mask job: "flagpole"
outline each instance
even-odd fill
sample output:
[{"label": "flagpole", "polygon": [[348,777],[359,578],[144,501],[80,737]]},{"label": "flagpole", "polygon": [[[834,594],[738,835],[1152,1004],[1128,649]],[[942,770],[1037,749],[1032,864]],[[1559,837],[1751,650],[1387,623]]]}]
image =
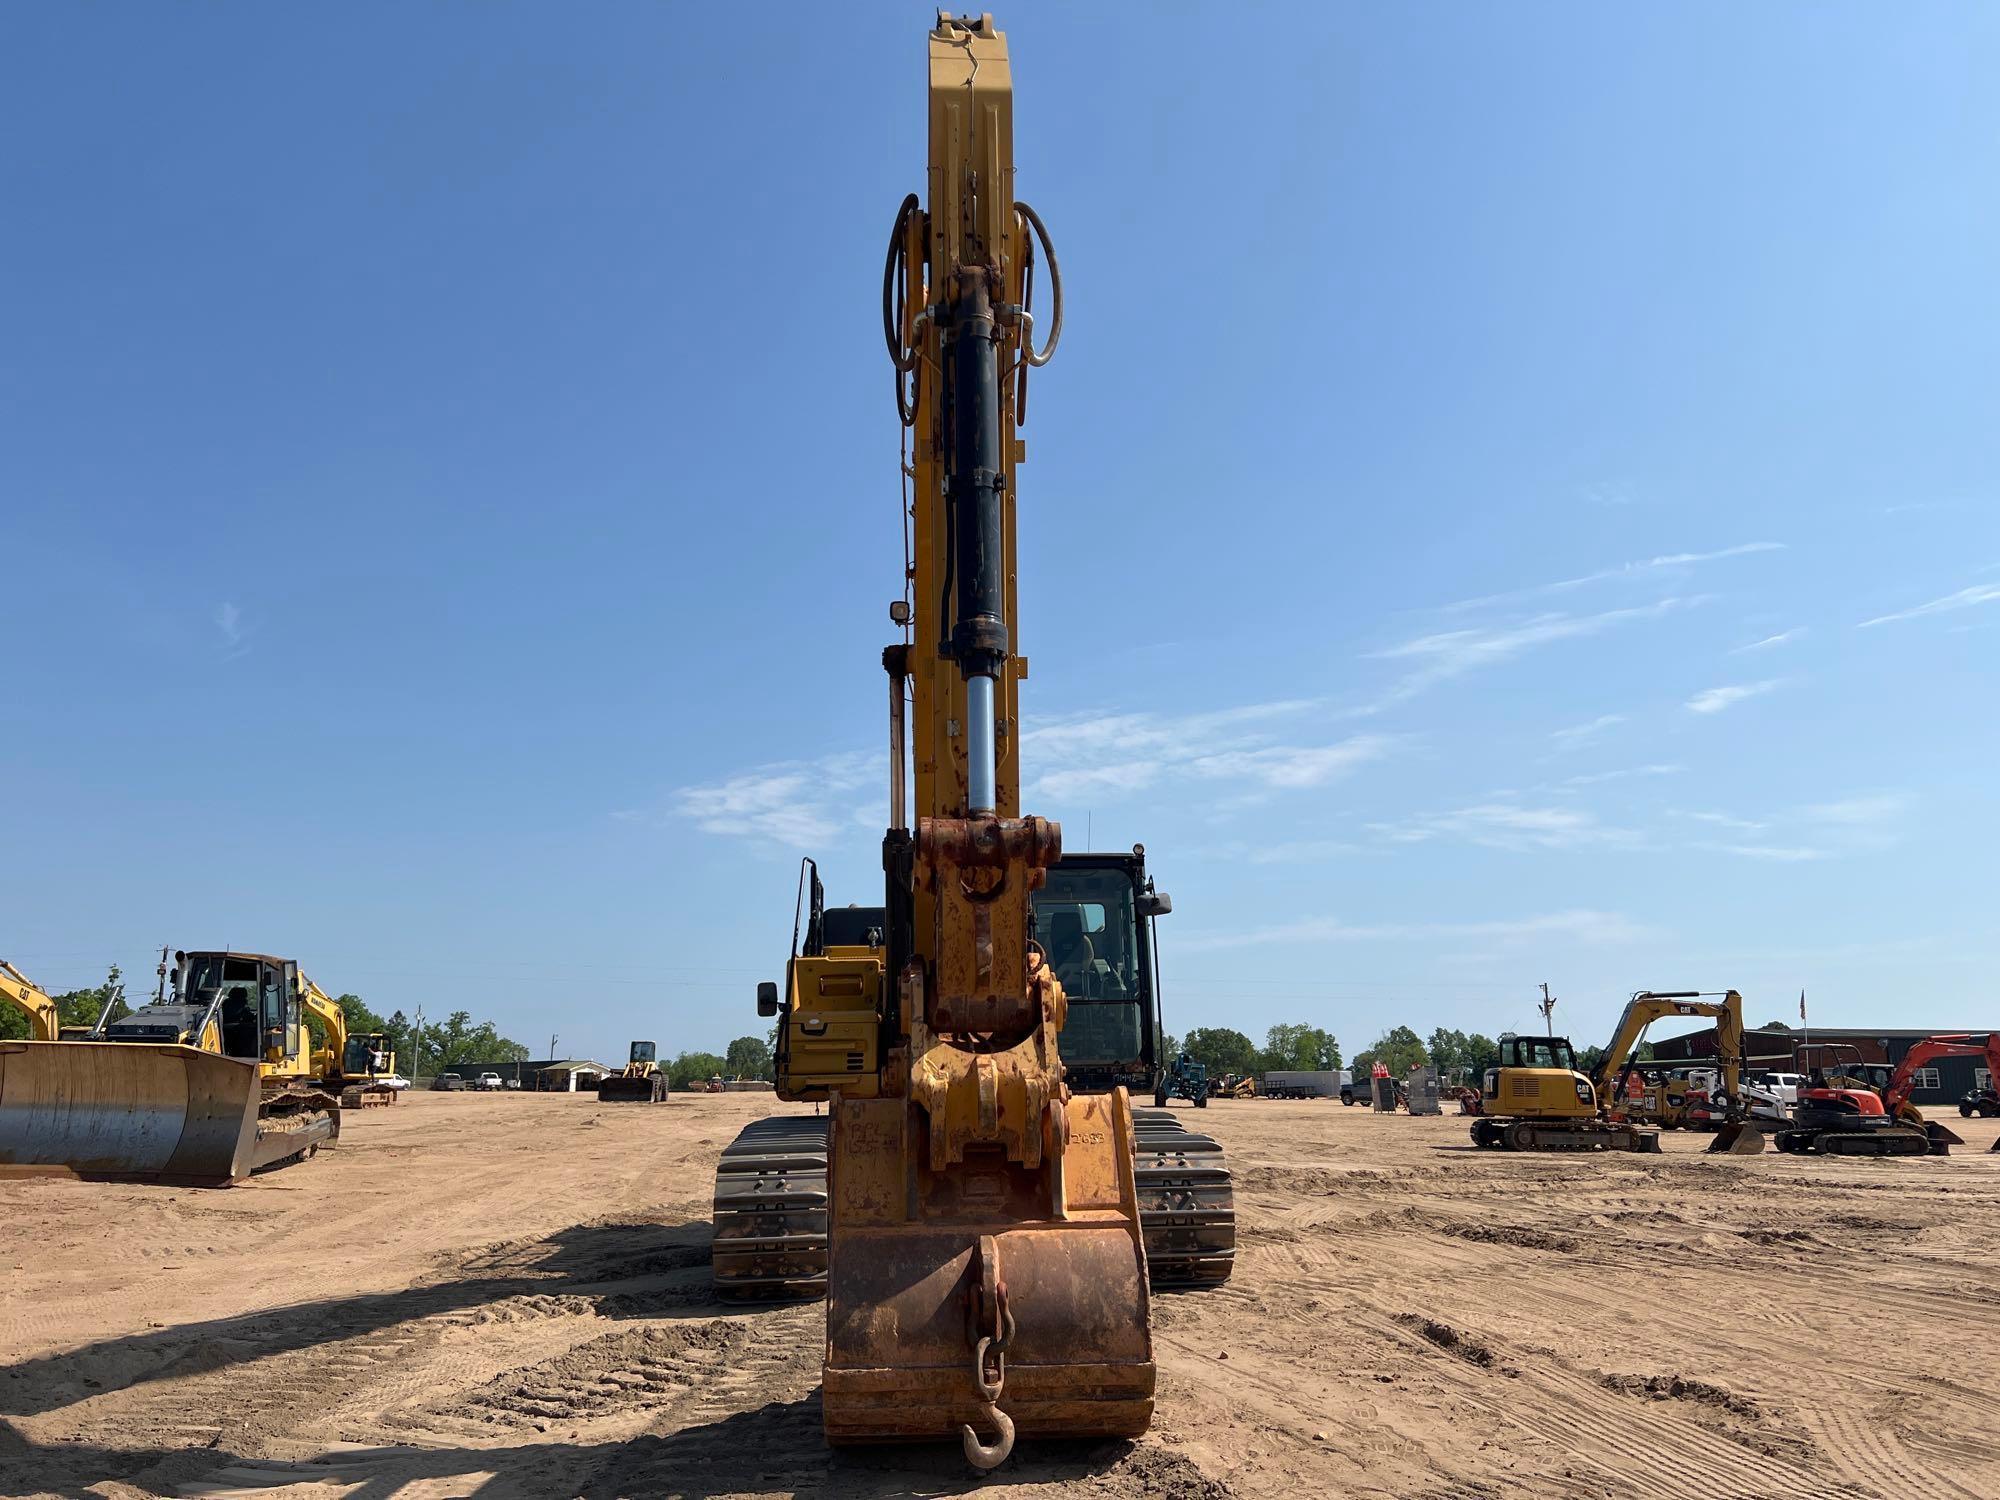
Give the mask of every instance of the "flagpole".
[{"label": "flagpole", "polygon": [[[1802,987],[1800,1001],[1800,1013],[1805,1045],[1804,1049],[1809,1059],[1811,1046],[1809,1022],[1807,1015],[1806,992]],[[1808,1081],[1810,1080],[1810,1066],[1809,1061],[1805,1069]]]}]

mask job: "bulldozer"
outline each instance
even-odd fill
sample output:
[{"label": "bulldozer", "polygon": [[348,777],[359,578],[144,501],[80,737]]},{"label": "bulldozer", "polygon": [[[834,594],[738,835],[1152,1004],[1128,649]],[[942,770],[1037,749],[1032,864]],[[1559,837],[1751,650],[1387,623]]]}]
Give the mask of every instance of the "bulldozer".
[{"label": "bulldozer", "polygon": [[630,1043],[628,1062],[623,1068],[604,1077],[598,1085],[597,1096],[600,1102],[641,1102],[656,1103],[668,1099],[667,1076],[658,1066],[656,1042],[648,1040],[635,1040]]},{"label": "bulldozer", "polygon": [[[1136,1437],[1150,1426],[1156,1388],[1134,1112],[1127,1088],[1081,1094],[1066,1083],[1060,1039],[1097,970],[1060,951],[1074,932],[1034,928],[1032,900],[1062,860],[1061,826],[1021,810],[1022,645],[1016,520],[1028,381],[1053,357],[1063,324],[1060,274],[1042,219],[1015,195],[1012,71],[1007,41],[989,17],[939,16],[929,35],[929,196],[908,195],[896,213],[884,268],[883,322],[907,453],[909,553],[889,616],[903,636],[883,653],[889,701],[889,791],[879,945],[830,930],[793,959],[781,1039],[781,1095],[827,1100],[825,1328],[821,1385],[824,1436],[833,1444],[958,1438],[969,1463],[984,1471],[1005,1460],[1018,1437]],[[1038,333],[1033,281],[1038,262],[1047,269],[1050,314]],[[774,1148],[807,1121],[768,1122]],[[759,986],[759,1012],[778,1013],[777,985]],[[1060,971],[1080,976],[1075,1004]]]},{"label": "bulldozer", "polygon": [[[0,992],[34,1016],[46,1004],[36,1040],[0,1042],[0,1173],[58,1173],[87,1178],[132,1179],[204,1186],[227,1185],[265,1167],[310,1155],[339,1134],[342,1108],[359,1105],[395,1067],[385,1036],[348,1034],[342,1010],[289,959],[237,952],[176,952],[170,971],[163,954],[156,999],[117,1021],[103,1016],[89,1029],[63,1028],[51,1038],[55,1007],[10,965]],[[326,1041],[315,1047],[305,1017],[320,1020]]]},{"label": "bulldozer", "polygon": [[1609,1114],[1628,1062],[1652,1021],[1670,1016],[1707,1017],[1715,1019],[1722,1087],[1710,1100],[1725,1116],[1707,1150],[1713,1153],[1740,1155],[1761,1153],[1764,1136],[1744,1115],[1740,1087],[1743,1053],[1742,999],[1736,990],[1721,992],[1638,992],[1631,996],[1593,1077],[1580,1071],[1568,1038],[1506,1035],[1501,1038],[1499,1063],[1485,1073],[1481,1113],[1471,1123],[1471,1139],[1479,1148],[1548,1151],[1609,1150],[1660,1152],[1660,1129]]}]

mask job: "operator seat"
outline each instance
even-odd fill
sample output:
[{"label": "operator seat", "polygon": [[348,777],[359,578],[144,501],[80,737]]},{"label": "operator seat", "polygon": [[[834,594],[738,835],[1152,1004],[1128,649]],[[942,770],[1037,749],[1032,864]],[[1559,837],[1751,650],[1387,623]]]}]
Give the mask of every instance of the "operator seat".
[{"label": "operator seat", "polygon": [[1093,945],[1083,931],[1081,915],[1074,911],[1058,911],[1052,917],[1049,962],[1067,992],[1080,993],[1088,976],[1092,975],[1095,956]]}]

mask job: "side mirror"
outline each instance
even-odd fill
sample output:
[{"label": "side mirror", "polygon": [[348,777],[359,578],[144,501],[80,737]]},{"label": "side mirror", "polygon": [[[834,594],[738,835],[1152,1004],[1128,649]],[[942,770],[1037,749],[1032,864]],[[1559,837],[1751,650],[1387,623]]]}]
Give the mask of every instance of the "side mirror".
[{"label": "side mirror", "polygon": [[1138,904],[1139,915],[1151,918],[1172,913],[1173,907],[1172,898],[1168,893],[1151,891],[1140,894]]},{"label": "side mirror", "polygon": [[757,985],[757,1012],[760,1017],[775,1017],[779,1010],[778,990],[775,982],[765,981]]}]

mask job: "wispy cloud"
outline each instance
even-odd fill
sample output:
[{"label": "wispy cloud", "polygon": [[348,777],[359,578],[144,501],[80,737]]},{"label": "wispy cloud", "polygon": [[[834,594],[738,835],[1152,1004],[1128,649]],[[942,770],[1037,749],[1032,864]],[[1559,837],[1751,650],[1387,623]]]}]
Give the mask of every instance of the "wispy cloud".
[{"label": "wispy cloud", "polygon": [[2000,584],[1979,584],[1911,608],[1862,621],[1858,628],[1868,628],[1884,624],[1950,612],[2000,601]]},{"label": "wispy cloud", "polygon": [[1732,834],[1749,835],[1778,830],[1771,838],[1694,844],[1695,849],[1769,862],[1803,863],[1887,848],[1895,842],[1901,821],[1915,801],[1908,792],[1896,790],[1856,794],[1839,800],[1792,809],[1760,819],[1748,819],[1715,812],[1676,812],[1676,816],[1705,824]]},{"label": "wispy cloud", "polygon": [[1404,821],[1368,824],[1369,831],[1392,843],[1418,843],[1451,836],[1482,846],[1513,849],[1537,848],[1562,849],[1590,846],[1634,845],[1641,840],[1633,831],[1601,824],[1593,813],[1578,808],[1533,806],[1510,800],[1494,800],[1439,813],[1421,815]]},{"label": "wispy cloud", "polygon": [[1913,800],[1908,792],[1892,791],[1858,795],[1836,801],[1809,806],[1803,811],[1806,818],[1819,823],[1850,828],[1872,828],[1897,820],[1910,808]]},{"label": "wispy cloud", "polygon": [[1142,789],[1167,778],[1188,777],[1217,782],[1236,781],[1273,791],[1323,786],[1389,754],[1400,740],[1387,734],[1357,734],[1324,743],[1301,743],[1296,735],[1279,736],[1280,723],[1301,717],[1317,706],[1312,700],[1282,700],[1194,714],[1090,713],[1071,715],[1029,728],[1022,739],[1023,761],[1036,772],[1027,789],[1030,796],[1059,800]]},{"label": "wispy cloud", "polygon": [[[1194,714],[1100,713],[1070,715],[1029,727],[1022,737],[1022,759],[1031,776],[1023,795],[1034,811],[1054,814],[1170,783],[1207,784],[1250,803],[1283,792],[1323,787],[1388,754],[1404,740],[1388,734],[1355,734],[1325,743],[1309,742],[1293,722],[1318,706],[1310,700],[1283,700]],[[886,753],[846,752],[815,760],[766,764],[708,783],[679,787],[667,798],[666,817],[691,821],[705,832],[797,848],[816,848],[879,819],[856,815],[854,791],[881,786],[886,813]]]},{"label": "wispy cloud", "polygon": [[1745,819],[1714,811],[1695,811],[1669,810],[1672,816],[1738,832],[1758,832],[1769,826],[1765,822]]},{"label": "wispy cloud", "polygon": [[1593,741],[1607,729],[1626,721],[1626,716],[1619,714],[1605,714],[1586,722],[1553,731],[1549,737],[1559,753],[1568,753],[1581,748]]},{"label": "wispy cloud", "polygon": [[1692,847],[1705,851],[1773,862],[1793,863],[1814,861],[1828,857],[1828,851],[1819,848],[1764,845],[1758,844],[1698,844]]},{"label": "wispy cloud", "polygon": [[1434,684],[1486,667],[1502,664],[1538,647],[1561,641],[1593,636],[1628,622],[1657,618],[1705,602],[1700,598],[1666,598],[1647,605],[1615,609],[1588,615],[1545,614],[1514,625],[1469,628],[1426,635],[1369,655],[1375,659],[1416,662],[1418,667],[1393,688],[1371,711],[1411,698]]},{"label": "wispy cloud", "polygon": [[1273,944],[1385,942],[1495,941],[1513,946],[1551,940],[1592,944],[1616,944],[1642,940],[1653,935],[1650,930],[1622,914],[1588,909],[1572,909],[1523,918],[1460,922],[1350,923],[1326,915],[1252,929],[1194,934],[1176,939],[1176,951],[1212,951]]},{"label": "wispy cloud", "polygon": [[1783,550],[1786,544],[1775,542],[1752,542],[1706,552],[1681,552],[1633,561],[1575,577],[1463,600],[1444,606],[1447,611],[1460,611],[1516,602],[1565,592],[1612,580],[1645,578],[1650,574],[1739,556]]},{"label": "wispy cloud", "polygon": [[245,655],[249,650],[242,612],[236,603],[225,601],[216,606],[212,618],[221,638],[223,660],[233,660]]},{"label": "wispy cloud", "polygon": [[1807,634],[1807,627],[1797,627],[1731,649],[1730,654],[1741,654],[1765,650],[1785,644],[1800,638]]},{"label": "wispy cloud", "polygon": [[1624,779],[1661,777],[1680,774],[1686,768],[1676,763],[1648,763],[1646,764],[1572,776],[1562,782],[1563,787],[1573,788],[1595,785]]},{"label": "wispy cloud", "polygon": [[1720,686],[1697,693],[1686,702],[1686,709],[1698,714],[1709,715],[1721,712],[1740,702],[1771,692],[1783,684],[1784,679],[1780,678],[1752,683]]}]

